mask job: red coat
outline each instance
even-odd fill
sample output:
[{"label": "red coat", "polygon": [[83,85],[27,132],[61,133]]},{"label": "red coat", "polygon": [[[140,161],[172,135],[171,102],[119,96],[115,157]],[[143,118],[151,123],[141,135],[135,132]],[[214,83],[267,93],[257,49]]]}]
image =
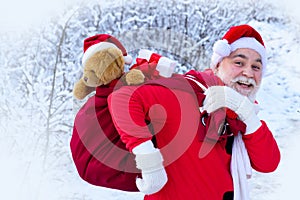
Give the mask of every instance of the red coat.
[{"label": "red coat", "polygon": [[[146,195],[145,200],[183,200],[187,199],[192,200],[215,200],[230,199],[233,189],[233,184],[230,172],[230,165],[231,155],[226,151],[229,140],[218,141],[204,158],[199,158],[199,152],[204,143],[197,136],[197,130],[200,124],[197,98],[192,91],[187,92],[180,89],[169,89],[165,87],[157,85],[144,85],[139,87],[123,87],[109,96],[109,106],[113,120],[120,135],[127,147],[131,150],[138,145],[152,138],[153,133],[156,136],[157,146],[161,151],[164,158],[164,163],[168,178],[167,184],[158,192],[152,195]],[[271,133],[266,124],[262,121],[262,126],[253,134],[243,136],[251,161],[252,167],[258,171],[263,172],[270,172],[276,169],[280,159],[280,155],[278,147]]]},{"label": "red coat", "polygon": [[135,180],[139,173],[135,166],[134,156],[126,150],[125,144],[120,139],[119,135],[116,130],[113,123],[108,109],[107,100],[108,95],[113,91],[116,82],[112,82],[110,85],[98,87],[96,89],[96,94],[89,99],[76,115],[70,146],[74,162],[81,178],[91,184],[99,186],[129,191],[138,191],[135,182]]}]

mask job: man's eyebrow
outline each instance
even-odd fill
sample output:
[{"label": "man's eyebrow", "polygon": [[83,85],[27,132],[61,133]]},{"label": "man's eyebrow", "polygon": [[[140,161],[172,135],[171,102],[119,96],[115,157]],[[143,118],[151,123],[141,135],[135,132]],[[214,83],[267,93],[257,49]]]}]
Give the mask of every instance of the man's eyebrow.
[{"label": "man's eyebrow", "polygon": [[234,57],[232,58],[240,57],[244,59],[248,59],[248,57],[243,54],[237,54],[232,56]]},{"label": "man's eyebrow", "polygon": [[255,62],[258,62],[262,64],[262,60],[259,58],[255,60],[257,61]]},{"label": "man's eyebrow", "polygon": [[[242,54],[237,54],[232,57],[234,58],[239,57],[245,59],[249,59],[246,55]],[[262,65],[262,60],[259,58],[254,61],[261,63]]]}]

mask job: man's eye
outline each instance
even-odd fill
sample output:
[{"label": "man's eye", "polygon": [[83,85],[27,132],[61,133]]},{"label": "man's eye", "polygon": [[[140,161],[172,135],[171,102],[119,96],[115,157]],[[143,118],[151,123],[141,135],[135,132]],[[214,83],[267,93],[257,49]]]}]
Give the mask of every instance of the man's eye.
[{"label": "man's eye", "polygon": [[251,67],[256,71],[258,71],[262,68],[259,66],[254,65],[254,66]]},{"label": "man's eye", "polygon": [[235,65],[242,66],[242,62],[238,61],[237,62],[236,60]]}]

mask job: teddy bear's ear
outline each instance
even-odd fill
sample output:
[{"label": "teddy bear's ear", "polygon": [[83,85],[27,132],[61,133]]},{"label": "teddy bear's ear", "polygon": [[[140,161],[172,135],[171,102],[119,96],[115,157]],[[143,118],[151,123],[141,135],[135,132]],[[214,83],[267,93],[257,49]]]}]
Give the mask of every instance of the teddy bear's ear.
[{"label": "teddy bear's ear", "polygon": [[125,76],[125,81],[127,84],[128,85],[136,85],[140,84],[144,82],[145,77],[141,70],[137,69],[132,69],[126,73]]},{"label": "teddy bear's ear", "polygon": [[86,85],[83,80],[82,77],[74,86],[73,93],[74,97],[80,100],[84,99],[87,95],[94,91],[95,91],[95,87],[91,87],[87,86]]}]

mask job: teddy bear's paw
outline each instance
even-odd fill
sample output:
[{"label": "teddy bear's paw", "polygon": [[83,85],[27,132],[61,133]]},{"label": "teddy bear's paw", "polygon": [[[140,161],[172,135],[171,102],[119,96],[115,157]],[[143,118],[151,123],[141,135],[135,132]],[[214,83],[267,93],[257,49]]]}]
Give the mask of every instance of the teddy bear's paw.
[{"label": "teddy bear's paw", "polygon": [[134,69],[130,70],[130,71],[126,73],[126,75],[125,79],[127,84],[130,85],[138,85],[144,83],[144,81],[145,77],[141,70],[135,69]]}]

